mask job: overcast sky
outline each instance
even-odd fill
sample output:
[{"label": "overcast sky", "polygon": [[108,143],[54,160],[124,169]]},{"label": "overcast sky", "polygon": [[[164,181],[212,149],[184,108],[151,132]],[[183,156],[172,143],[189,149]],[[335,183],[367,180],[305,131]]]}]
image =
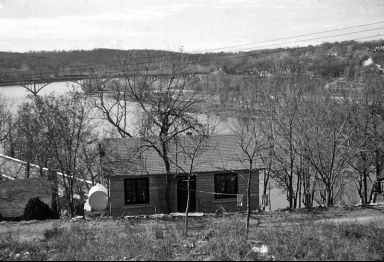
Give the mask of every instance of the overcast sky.
[{"label": "overcast sky", "polygon": [[[378,22],[384,20],[384,0],[184,0],[35,0],[0,0],[0,51],[57,50],[107,48],[130,49],[154,49],[177,50],[182,46],[184,51],[218,51],[222,47],[236,46],[223,50],[235,50],[249,48],[254,49],[266,47],[288,46],[315,44],[327,41],[331,42],[373,36],[384,33],[384,23],[370,26],[268,43],[257,43],[280,38]],[[336,37],[324,38],[328,35],[343,34],[363,30],[369,31]]]}]

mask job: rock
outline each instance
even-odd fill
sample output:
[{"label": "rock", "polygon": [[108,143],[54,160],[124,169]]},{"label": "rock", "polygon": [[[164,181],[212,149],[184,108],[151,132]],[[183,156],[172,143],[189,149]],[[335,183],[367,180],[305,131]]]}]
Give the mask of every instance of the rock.
[{"label": "rock", "polygon": [[20,260],[21,259],[21,255],[19,253],[14,256],[14,260]]},{"label": "rock", "polygon": [[269,253],[269,249],[266,245],[262,244],[264,245],[261,245],[261,247],[252,247],[252,251],[258,253],[262,255],[268,254]]},{"label": "rock", "polygon": [[190,242],[188,243],[186,243],[182,246],[186,248],[191,248],[191,249],[195,247],[194,243]]},{"label": "rock", "polygon": [[[271,255],[269,253],[269,249],[266,245],[262,244],[258,246],[253,246],[249,252],[247,253],[243,259],[244,261],[255,260],[259,260],[260,258],[269,260],[273,259]],[[257,242],[259,241],[254,241]]]},{"label": "rock", "polygon": [[212,236],[213,238],[213,232],[211,231],[209,232],[205,235],[203,236],[203,240],[209,240]]},{"label": "rock", "polygon": [[78,216],[71,218],[71,222],[74,221],[84,220],[83,219],[85,218],[82,216]]},{"label": "rock", "polygon": [[14,256],[14,252],[10,252],[9,254],[9,258],[12,258]]},{"label": "rock", "polygon": [[225,209],[222,207],[219,208],[215,210],[215,214],[218,216],[222,216],[225,212]]},{"label": "rock", "polygon": [[196,242],[196,247],[202,247],[206,245],[207,241],[205,240],[199,240],[197,241]]},{"label": "rock", "polygon": [[22,260],[30,260],[30,253],[27,251],[26,251],[22,253]]}]

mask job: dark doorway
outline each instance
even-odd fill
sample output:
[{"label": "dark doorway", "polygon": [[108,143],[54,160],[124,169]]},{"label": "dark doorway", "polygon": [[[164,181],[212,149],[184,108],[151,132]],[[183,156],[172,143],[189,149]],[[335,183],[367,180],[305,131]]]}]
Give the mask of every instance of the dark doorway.
[{"label": "dark doorway", "polygon": [[[187,176],[179,176],[177,180],[177,211],[180,212],[185,212],[186,208],[188,194],[187,185],[188,184],[187,180]],[[191,175],[190,180],[190,197],[189,208],[189,212],[196,212],[196,177]]]}]

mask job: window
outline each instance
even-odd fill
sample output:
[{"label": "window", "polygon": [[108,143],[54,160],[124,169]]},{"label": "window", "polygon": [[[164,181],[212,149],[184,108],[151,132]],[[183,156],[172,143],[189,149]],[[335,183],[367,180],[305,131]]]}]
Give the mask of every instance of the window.
[{"label": "window", "polygon": [[149,203],[149,178],[133,178],[131,179],[125,179],[124,181],[125,195],[125,203],[126,205],[137,204]]},{"label": "window", "polygon": [[234,198],[236,198],[236,194],[238,193],[238,175],[234,173],[224,173],[222,174],[215,174],[214,181],[215,179],[215,193],[219,193],[220,194],[215,194],[215,199]]}]

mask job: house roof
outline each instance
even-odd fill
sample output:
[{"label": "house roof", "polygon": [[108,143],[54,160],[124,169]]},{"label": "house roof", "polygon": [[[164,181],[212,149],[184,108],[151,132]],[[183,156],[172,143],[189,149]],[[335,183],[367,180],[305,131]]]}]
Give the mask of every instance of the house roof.
[{"label": "house roof", "polygon": [[[157,138],[149,142],[145,139],[141,138],[109,138],[103,140],[101,145],[104,153],[102,159],[103,172],[107,176],[127,176],[157,174],[165,174],[165,166],[163,161],[158,152],[151,146],[154,142],[159,149],[160,144]],[[249,164],[243,151],[241,150],[239,137],[235,135],[213,135],[206,138],[201,144],[194,160],[192,173],[237,170],[243,170],[247,169]],[[197,146],[199,137],[195,136],[183,136],[172,142],[169,147],[169,152],[172,173],[180,173],[189,172],[191,161],[191,156]],[[254,168],[262,168],[262,163],[259,157],[254,163]]]}]

